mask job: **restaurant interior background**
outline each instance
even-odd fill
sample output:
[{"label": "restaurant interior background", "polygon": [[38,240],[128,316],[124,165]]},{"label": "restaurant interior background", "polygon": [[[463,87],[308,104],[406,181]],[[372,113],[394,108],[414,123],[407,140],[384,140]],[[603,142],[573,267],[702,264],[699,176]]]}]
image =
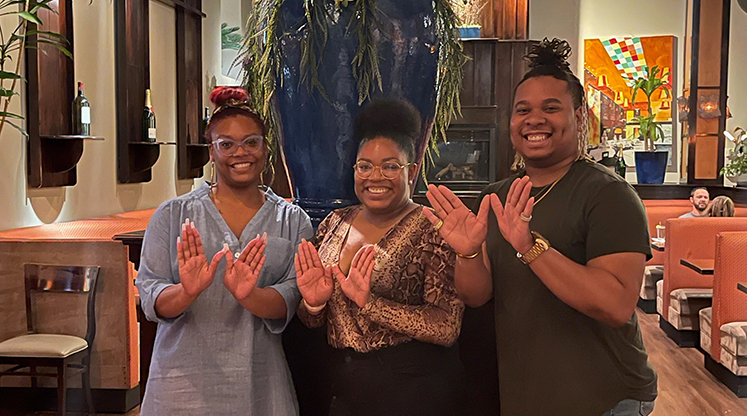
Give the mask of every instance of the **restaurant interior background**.
[{"label": "restaurant interior background", "polygon": [[[116,160],[117,155],[116,128],[114,0],[73,0],[75,79],[85,83],[85,93],[91,103],[92,115],[91,135],[105,137],[104,141],[87,141],[78,166],[77,184],[73,186],[32,189],[27,186],[26,161],[26,139],[14,129],[4,129],[1,136],[0,171],[0,230],[95,217],[114,213],[155,207],[165,200],[189,191],[203,179],[178,180],[176,172],[176,146],[162,146],[160,156],[153,169],[153,180],[144,183],[123,184],[117,183]],[[531,0],[530,5],[529,38],[557,37],[567,39],[574,48],[573,72],[583,70],[583,40],[609,37],[670,35],[677,38],[677,74],[683,73],[687,0]],[[150,83],[157,120],[159,140],[176,141],[176,29],[174,9],[154,0],[150,4]],[[203,0],[203,10],[207,17],[203,21],[203,95],[206,106],[210,87],[215,84],[235,83],[224,75],[225,51],[221,51],[221,23],[227,23],[227,27],[235,26],[249,5],[250,0]],[[733,1],[731,12],[731,31],[729,65],[728,102],[733,118],[727,122],[728,131],[737,126],[747,126],[747,84],[742,70],[747,62],[747,30],[747,14]],[[19,113],[25,106],[23,87],[21,99],[13,100],[10,110]],[[667,172],[666,183],[677,183],[680,172]],[[675,98],[682,94],[682,77],[678,75]],[[4,28],[13,24],[11,17],[3,17],[0,21]],[[635,182],[635,171],[628,169],[627,180]]]}]

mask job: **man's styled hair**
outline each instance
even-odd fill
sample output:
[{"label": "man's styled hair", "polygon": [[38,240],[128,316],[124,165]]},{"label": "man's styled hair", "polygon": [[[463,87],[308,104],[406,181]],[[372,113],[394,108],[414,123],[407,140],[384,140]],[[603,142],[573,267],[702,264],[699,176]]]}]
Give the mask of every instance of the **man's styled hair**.
[{"label": "man's styled hair", "polygon": [[704,191],[708,192],[708,189],[705,187],[701,186],[702,187],[697,187],[693,188],[690,192],[690,197],[694,197],[696,191],[699,190],[706,190]]}]

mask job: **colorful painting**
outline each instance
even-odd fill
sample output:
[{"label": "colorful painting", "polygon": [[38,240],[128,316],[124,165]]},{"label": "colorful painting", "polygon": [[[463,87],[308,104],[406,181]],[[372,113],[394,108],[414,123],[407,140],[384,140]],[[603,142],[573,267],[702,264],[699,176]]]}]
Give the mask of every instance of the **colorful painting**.
[{"label": "colorful painting", "polygon": [[[584,82],[593,116],[598,119],[591,123],[594,127],[590,140],[590,146],[613,147],[624,145],[626,151],[631,153],[635,150],[643,150],[644,145],[639,133],[635,117],[648,115],[647,97],[641,92],[632,98],[632,85],[635,80],[646,75],[646,68],[656,66],[670,74],[665,80],[671,93],[676,81],[676,38],[672,36],[637,37],[633,36],[598,39],[585,39],[584,44]],[[669,97],[662,90],[658,90],[651,96],[651,106],[658,122],[668,123],[665,141],[656,142],[663,148],[671,149],[673,136],[678,123],[672,124],[672,93]]]},{"label": "colorful painting", "polygon": [[639,37],[634,37],[630,38],[614,38],[602,40],[602,44],[618,70],[627,82],[629,86],[632,86],[634,81],[638,78],[645,76],[646,61],[641,41]]}]

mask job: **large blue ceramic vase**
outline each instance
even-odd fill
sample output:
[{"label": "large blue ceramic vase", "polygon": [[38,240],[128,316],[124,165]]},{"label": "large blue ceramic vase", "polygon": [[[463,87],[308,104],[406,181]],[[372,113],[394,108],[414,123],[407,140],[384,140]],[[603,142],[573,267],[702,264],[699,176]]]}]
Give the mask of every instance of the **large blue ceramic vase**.
[{"label": "large blue ceramic vase", "polygon": [[[355,33],[349,27],[356,2],[341,11],[334,11],[328,21],[329,36],[320,63],[318,77],[328,96],[326,101],[315,88],[311,91],[301,83],[301,38],[307,34],[303,31],[304,19],[303,0],[286,0],[280,8],[280,25],[284,34],[281,38],[281,69],[273,104],[280,123],[280,142],[290,174],[296,202],[307,211],[316,226],[331,210],[357,203],[354,188],[353,168],[358,144],[353,138],[353,123],[359,111],[357,82],[354,78],[351,62],[357,50],[358,42]],[[379,66],[383,82],[383,92],[375,89],[372,97],[403,98],[408,100],[420,111],[423,121],[422,136],[417,144],[418,160],[421,160],[428,142],[435,114],[438,43],[432,0],[378,0],[378,17],[383,25],[376,32],[376,43],[380,59]],[[328,0],[330,10],[334,10],[334,1]]]}]

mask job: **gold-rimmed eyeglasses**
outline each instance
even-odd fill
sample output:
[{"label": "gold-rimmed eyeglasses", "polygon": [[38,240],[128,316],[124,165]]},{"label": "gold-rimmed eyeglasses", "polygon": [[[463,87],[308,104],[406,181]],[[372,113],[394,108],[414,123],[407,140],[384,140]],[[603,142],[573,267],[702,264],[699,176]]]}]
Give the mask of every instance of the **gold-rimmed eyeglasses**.
[{"label": "gold-rimmed eyeglasses", "polygon": [[391,180],[396,179],[402,170],[403,169],[412,165],[414,163],[407,163],[403,165],[396,162],[386,162],[380,165],[373,165],[372,163],[365,161],[359,161],[353,165],[355,175],[362,179],[367,179],[371,177],[376,169],[379,169],[380,173],[383,178]]}]

